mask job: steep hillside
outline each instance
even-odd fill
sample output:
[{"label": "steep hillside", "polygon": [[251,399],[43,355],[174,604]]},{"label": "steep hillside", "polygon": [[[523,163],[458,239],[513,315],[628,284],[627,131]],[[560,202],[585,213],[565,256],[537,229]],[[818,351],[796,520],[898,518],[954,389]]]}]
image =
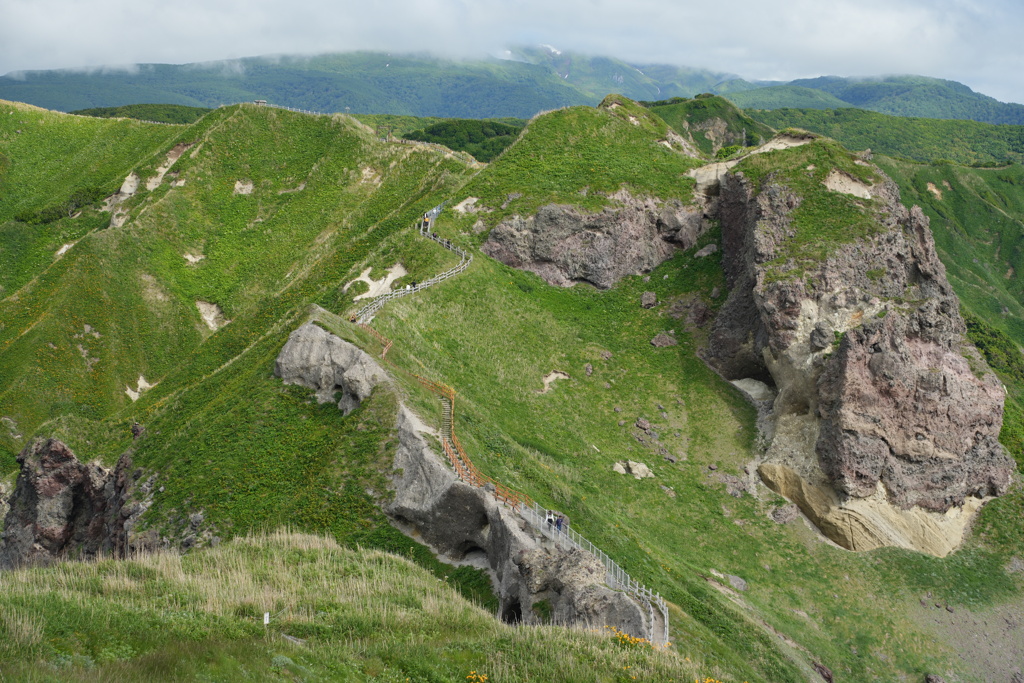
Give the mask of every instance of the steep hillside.
[{"label": "steep hillside", "polygon": [[106,107],[77,110],[68,113],[105,118],[130,118],[154,122],[187,124],[195,122],[205,114],[209,112],[208,108],[166,104],[136,104],[117,107]]},{"label": "steep hillside", "polygon": [[[78,681],[96,680],[149,681],[237,680],[464,681],[479,683],[489,680],[601,681],[640,680],[684,680],[716,674],[716,668],[601,633],[550,627],[523,629],[505,625],[403,557],[374,551],[343,549],[329,538],[281,532],[240,538],[204,553],[144,555],[130,560],[66,565],[0,575],[2,618],[0,622],[0,675],[15,679]],[[263,626],[263,613],[270,614],[269,626]]]},{"label": "steep hillside", "polygon": [[785,108],[830,109],[847,106],[897,116],[971,120],[996,124],[1024,124],[1024,105],[1001,102],[973,90],[958,82],[918,76],[892,76],[873,78],[848,78],[827,76],[811,79],[799,79],[786,84],[730,94],[733,101],[742,108],[769,109]]},{"label": "steep hillside", "polygon": [[850,149],[859,150],[869,149],[878,154],[925,162],[945,160],[965,165],[992,166],[1024,162],[1024,125],[997,125],[968,121],[897,117],[855,108],[833,109],[794,109],[782,108],[770,110],[746,110],[747,114],[761,123],[779,129],[793,127],[808,130],[836,139]]},{"label": "steep hillside", "polygon": [[770,86],[763,88],[739,91],[731,91],[727,93],[728,98],[739,107],[746,109],[772,109],[783,108],[822,109],[834,109],[854,106],[849,104],[831,94],[813,88],[791,85]]},{"label": "steep hillside", "polygon": [[[616,644],[566,645],[598,664],[638,667],[637,680],[696,674],[679,658],[701,659],[700,674],[735,681],[814,681],[825,669],[847,680],[915,680],[929,673],[975,682],[1006,670],[1024,630],[1004,625],[1003,615],[1019,613],[1024,542],[1017,492],[984,508],[977,535],[945,559],[890,547],[853,554],[823,539],[788,502],[757,481],[757,410],[696,355],[728,293],[719,253],[718,199],[693,178],[703,162],[692,141],[637,103],[612,95],[599,108],[575,107],[536,116],[502,155],[482,169],[466,156],[423,145],[384,142],[349,117],[315,117],[250,105],[215,110],[192,126],[161,126],[34,113],[53,127],[35,126],[28,144],[44,149],[51,130],[88,120],[125,165],[109,172],[117,204],[109,214],[94,203],[56,225],[95,222],[60,259],[13,260],[27,275],[0,302],[0,469],[11,482],[16,456],[33,435],[60,436],[82,458],[112,463],[126,453],[138,469],[139,543],[180,549],[206,545],[283,525],[409,556],[439,577],[435,584],[396,559],[323,553],[353,569],[396,564],[418,595],[433,595],[441,578],[492,609],[494,604],[481,571],[440,566],[428,549],[392,528],[378,504],[388,499],[399,400],[435,427],[443,422],[439,402],[410,373],[456,388],[458,436],[482,471],[568,517],[577,530],[670,602],[673,648],[668,656],[618,662]],[[117,572],[135,573],[132,606],[119,608],[101,630],[72,634],[51,617],[74,598],[0,622],[14,675],[84,656],[142,678],[151,658],[180,652],[178,622],[211,624],[184,658],[200,672],[281,655],[309,671],[385,679],[392,669],[451,681],[481,670],[493,680],[522,680],[508,665],[525,646],[490,620],[498,635],[478,641],[487,656],[431,648],[444,631],[482,630],[474,611],[421,632],[434,607],[387,586],[397,602],[367,616],[328,596],[289,612],[286,634],[311,640],[309,651],[256,652],[253,618],[297,604],[271,593],[267,608],[230,597],[200,613],[171,604],[145,602],[153,572],[108,562],[83,568],[82,581],[123,582]],[[312,316],[333,333],[379,355],[380,339],[348,321],[369,288],[421,283],[458,262],[458,256],[409,229],[424,212],[447,199],[447,207],[430,229],[476,256],[462,274],[388,304],[372,320],[373,329],[395,342],[386,355],[394,386],[376,391],[349,416],[273,376],[274,362],[291,332]],[[872,182],[877,173],[834,143],[820,142],[802,152],[771,147],[745,163],[747,175],[786,174],[813,221],[836,206],[816,184],[834,169]],[[855,201],[847,201],[819,232],[794,247],[812,261],[823,238],[840,244],[850,226],[865,228]],[[243,545],[186,555],[183,574],[230,559]],[[134,153],[118,125],[161,132],[148,147]],[[110,637],[120,622],[141,613],[153,624],[128,640]],[[534,259],[506,264],[485,255],[496,244]],[[653,477],[622,475],[624,460],[646,465]],[[27,189],[18,206],[45,207],[49,199]],[[27,148],[0,147],[14,171]],[[28,231],[0,197],[8,228]],[[964,206],[997,198],[975,187]],[[43,571],[18,583],[58,580]],[[282,675],[307,676],[281,659]],[[551,668],[538,668],[533,677],[558,680]],[[139,183],[131,194],[122,182],[133,171]],[[73,189],[72,175],[55,186],[58,194]],[[196,605],[195,586],[179,591]],[[219,649],[229,659],[205,665]],[[560,665],[574,673],[576,655]],[[522,628],[521,638],[548,631]]]},{"label": "steep hillside", "polygon": [[550,68],[518,61],[486,60],[463,62],[420,56],[359,52],[303,57],[250,58],[197,65],[143,64],[129,71],[78,72],[54,71],[26,72],[0,78],[0,97],[65,111],[153,102],[206,107],[263,99],[277,104],[324,112],[379,113],[447,117],[533,116],[536,112],[561,106],[596,102],[596,98],[567,84]]},{"label": "steep hillside", "polygon": [[725,98],[701,95],[691,100],[674,103],[663,103],[659,102],[645,103],[651,110],[675,129],[691,136],[702,153],[708,156],[715,156],[722,148],[735,146],[742,147],[762,144],[772,137],[774,130],[743,113]]}]

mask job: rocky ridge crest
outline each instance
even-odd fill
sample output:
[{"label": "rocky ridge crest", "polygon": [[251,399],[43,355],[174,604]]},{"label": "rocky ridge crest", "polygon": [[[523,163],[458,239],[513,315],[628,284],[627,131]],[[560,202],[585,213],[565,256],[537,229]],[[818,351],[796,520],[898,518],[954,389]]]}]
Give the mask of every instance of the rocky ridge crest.
[{"label": "rocky ridge crest", "polygon": [[768,447],[759,471],[768,485],[792,500],[834,541],[851,550],[896,545],[943,556],[957,547],[973,513],[988,497],[1005,494],[1015,467],[998,442],[1005,390],[966,337],[957,298],[947,280],[925,217],[919,208],[905,209],[894,182],[884,177],[873,186],[856,188],[872,205],[878,229],[873,235],[836,246],[825,260],[779,278],[772,265],[793,235],[793,212],[805,199],[769,177],[758,191],[741,173],[729,173],[722,179],[720,211],[724,267],[731,293],[714,323],[704,357],[728,380],[760,380],[777,390],[768,418],[760,421]]}]

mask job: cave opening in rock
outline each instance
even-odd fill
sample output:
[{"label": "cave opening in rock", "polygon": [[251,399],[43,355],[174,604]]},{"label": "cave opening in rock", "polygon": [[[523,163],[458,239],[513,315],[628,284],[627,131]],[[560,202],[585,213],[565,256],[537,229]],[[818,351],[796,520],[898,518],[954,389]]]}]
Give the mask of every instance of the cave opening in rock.
[{"label": "cave opening in rock", "polygon": [[484,549],[470,541],[466,541],[457,548],[461,556],[461,560],[473,564],[481,564],[486,565],[487,561],[487,554]]},{"label": "cave opening in rock", "polygon": [[523,618],[521,605],[518,600],[513,600],[503,608],[501,616],[503,622],[510,624],[516,625],[521,623]]}]

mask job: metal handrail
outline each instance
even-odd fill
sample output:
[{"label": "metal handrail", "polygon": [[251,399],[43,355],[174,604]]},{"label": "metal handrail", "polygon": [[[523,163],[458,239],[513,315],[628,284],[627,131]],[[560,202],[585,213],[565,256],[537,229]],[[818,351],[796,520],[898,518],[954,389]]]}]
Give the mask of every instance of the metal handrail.
[{"label": "metal handrail", "polygon": [[[606,572],[605,582],[610,588],[623,591],[646,608],[647,638],[652,643],[667,644],[669,619],[667,605],[662,596],[636,581],[602,550],[571,528],[558,529],[546,524],[544,510],[527,495],[506,486],[480,471],[474,464],[462,446],[455,432],[454,415],[455,390],[451,386],[411,373],[418,382],[441,398],[444,409],[443,423],[447,426],[441,435],[442,449],[460,480],[476,487],[491,486],[494,497],[518,512],[531,525],[558,544],[590,553],[604,565]],[[373,314],[389,301],[437,283],[463,271],[472,262],[472,255],[430,231],[432,221],[438,216],[444,207],[443,203],[427,212],[417,224],[419,234],[435,241],[461,256],[459,265],[414,287],[387,293],[376,298],[357,313],[358,324],[377,338],[382,345],[381,358],[390,364],[385,355],[394,343],[367,324]],[[656,638],[654,606],[660,611],[663,621],[663,637]]]}]

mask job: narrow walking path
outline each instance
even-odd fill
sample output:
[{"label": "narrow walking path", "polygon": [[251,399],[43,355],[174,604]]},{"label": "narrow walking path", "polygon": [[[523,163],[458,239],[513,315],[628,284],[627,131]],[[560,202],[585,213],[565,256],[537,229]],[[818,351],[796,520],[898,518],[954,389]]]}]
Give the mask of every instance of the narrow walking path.
[{"label": "narrow walking path", "polygon": [[[450,386],[413,374],[422,385],[439,396],[443,406],[442,426],[440,430],[442,449],[459,478],[470,485],[488,489],[496,499],[517,512],[526,521],[544,536],[560,547],[568,549],[576,548],[593,555],[604,564],[606,571],[606,583],[610,588],[628,593],[645,611],[646,638],[653,644],[664,645],[669,642],[669,616],[666,602],[659,594],[636,581],[605,553],[574,530],[567,527],[557,529],[546,521],[546,511],[526,495],[508,487],[481,472],[473,463],[459,441],[454,428],[454,412],[456,393]],[[388,363],[387,354],[394,343],[368,324],[376,313],[389,301],[420,291],[464,271],[472,261],[472,256],[446,239],[438,237],[431,229],[444,207],[443,203],[428,211],[416,225],[419,234],[434,241],[461,256],[460,264],[416,286],[397,290],[378,296],[356,313],[352,320],[375,337],[382,345],[381,358]]]}]

